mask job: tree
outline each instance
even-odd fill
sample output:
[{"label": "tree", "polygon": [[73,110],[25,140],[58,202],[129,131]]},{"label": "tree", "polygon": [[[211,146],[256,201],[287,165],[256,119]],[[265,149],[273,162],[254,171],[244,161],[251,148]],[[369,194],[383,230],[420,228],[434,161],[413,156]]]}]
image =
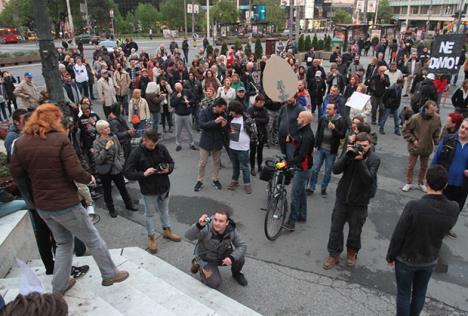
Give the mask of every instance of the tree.
[{"label": "tree", "polygon": [[393,12],[388,0],[381,0],[379,1],[378,12],[378,20],[381,24],[385,24],[390,23],[393,18]]},{"label": "tree", "polygon": [[221,48],[221,55],[226,55],[228,50],[228,47],[226,43],[224,42],[223,41]]},{"label": "tree", "polygon": [[312,47],[316,50],[318,50],[318,39],[316,34],[315,33],[312,41]]},{"label": "tree", "polygon": [[242,49],[242,45],[239,39],[237,39],[234,45],[234,46],[236,50],[237,51]]},{"label": "tree", "polygon": [[335,11],[335,15],[333,18],[333,22],[336,24],[348,24],[352,23],[352,18],[350,14],[346,11],[342,9],[338,9]]},{"label": "tree", "polygon": [[326,35],[324,41],[324,45],[323,49],[327,51],[331,51],[332,47],[331,40],[331,36]]},{"label": "tree", "polygon": [[150,28],[151,29],[155,29],[156,22],[161,19],[161,14],[156,9],[153,5],[146,3],[139,3],[135,11],[135,17],[137,21],[141,24],[142,30],[144,32],[148,32]]},{"label": "tree", "polygon": [[324,45],[325,47],[324,41],[325,40],[322,39],[318,40],[318,50],[324,50]]},{"label": "tree", "polygon": [[206,49],[206,56],[213,54],[213,47],[212,45],[208,45]]},{"label": "tree", "polygon": [[165,0],[161,6],[161,10],[160,11],[163,22],[164,25],[168,25],[172,29],[180,29],[184,27],[184,9],[183,11],[184,1],[182,0]]},{"label": "tree", "polygon": [[249,40],[245,46],[244,51],[244,52],[246,56],[249,56],[252,52],[252,50],[251,45]]},{"label": "tree", "polygon": [[236,22],[239,18],[239,12],[234,1],[226,0],[220,0],[214,4],[210,9],[210,21],[215,21],[218,23],[232,23]]},{"label": "tree", "polygon": [[263,48],[261,43],[260,38],[257,38],[255,44],[255,55],[257,58],[258,59],[262,58],[263,54]]},{"label": "tree", "polygon": [[298,50],[299,52],[303,52],[305,51],[305,47],[304,34],[301,34],[298,41]]},{"label": "tree", "polygon": [[311,35],[307,35],[305,41],[305,51],[309,51],[313,46],[312,47],[312,42],[310,36]]}]

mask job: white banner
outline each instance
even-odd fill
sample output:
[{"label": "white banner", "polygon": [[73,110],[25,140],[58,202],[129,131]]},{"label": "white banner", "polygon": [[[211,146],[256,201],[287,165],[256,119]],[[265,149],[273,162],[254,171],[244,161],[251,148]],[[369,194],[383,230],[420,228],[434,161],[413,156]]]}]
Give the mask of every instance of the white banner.
[{"label": "white banner", "polygon": [[367,13],[374,13],[376,12],[377,0],[368,0],[367,11]]},{"label": "white banner", "polygon": [[359,0],[357,1],[356,10],[363,12],[364,12],[365,5],[365,1],[363,0]]}]

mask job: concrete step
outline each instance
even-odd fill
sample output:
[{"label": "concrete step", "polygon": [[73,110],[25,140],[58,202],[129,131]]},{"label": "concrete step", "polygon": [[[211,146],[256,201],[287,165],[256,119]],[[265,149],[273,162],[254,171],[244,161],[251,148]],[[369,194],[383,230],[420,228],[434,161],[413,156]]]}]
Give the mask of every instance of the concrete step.
[{"label": "concrete step", "polygon": [[[220,315],[230,315],[234,316],[243,315],[261,315],[253,310],[245,306],[216,290],[209,288],[196,279],[178,269],[156,256],[152,255],[140,248],[136,247],[123,248],[122,255],[139,266],[145,269],[156,277],[167,282],[187,295],[209,307]],[[117,256],[116,250],[112,250],[113,258]]]},{"label": "concrete step", "polygon": [[[65,298],[68,304],[70,316],[79,316],[83,315],[90,316],[98,316],[102,315],[111,316],[121,316],[122,314],[108,303],[96,295],[78,282],[73,288],[66,293]],[[0,293],[4,298],[6,302],[12,301],[19,293],[20,278],[10,278],[6,279],[0,279]],[[52,276],[41,276],[39,277],[46,291],[51,291],[51,284]]]}]

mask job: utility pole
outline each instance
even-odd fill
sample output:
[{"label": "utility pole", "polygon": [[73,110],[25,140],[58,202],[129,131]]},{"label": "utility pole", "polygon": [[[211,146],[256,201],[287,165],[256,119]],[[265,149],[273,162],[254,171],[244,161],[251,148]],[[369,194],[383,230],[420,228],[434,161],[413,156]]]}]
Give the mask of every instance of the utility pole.
[{"label": "utility pole", "polygon": [[67,9],[68,19],[70,26],[71,38],[74,44],[75,41],[74,38],[75,37],[74,32],[74,28],[73,19],[71,11],[70,0],[66,0]]},{"label": "utility pole", "polygon": [[301,6],[296,6],[296,10],[295,27],[295,35],[296,49],[298,49],[298,45],[300,29],[301,10]]},{"label": "utility pole", "polygon": [[51,35],[51,24],[48,11],[47,0],[33,0],[32,4],[34,20],[37,28],[37,32],[39,40],[39,51],[41,58],[42,70],[42,74],[45,80],[46,86],[51,102],[52,102],[60,106],[65,115],[70,115],[70,109],[65,106],[65,102],[62,83],[59,75],[58,66],[58,62],[55,45]]},{"label": "utility pole", "polygon": [[209,17],[210,9],[210,5],[209,0],[206,0],[207,11],[206,15],[207,19],[207,38],[209,41],[210,37],[210,21]]},{"label": "utility pole", "polygon": [[[186,0],[184,0],[184,27],[185,37],[187,37],[187,5]],[[193,11],[193,6],[192,8],[192,13]]]},{"label": "utility pole", "polygon": [[[460,32],[461,34],[460,29],[461,21],[463,13],[464,5],[464,0],[460,0],[459,2],[458,9],[458,19],[456,25],[456,32],[458,33]],[[468,14],[468,9],[467,12]]]},{"label": "utility pole", "polygon": [[406,30],[410,29],[409,28],[409,17],[411,6],[410,4],[411,2],[412,1],[408,0],[407,10],[406,21]]},{"label": "utility pole", "polygon": [[376,25],[378,20],[378,12],[379,4],[379,0],[377,0],[376,3],[375,14],[374,21],[374,25]]},{"label": "utility pole", "polygon": [[294,0],[289,0],[290,7],[288,29],[289,30],[288,37],[289,41],[292,41],[292,33],[293,27],[294,9],[293,4]]},{"label": "utility pole", "polygon": [[[192,36],[195,32],[195,7],[194,0],[192,0]],[[187,38],[187,35],[186,36]]]}]

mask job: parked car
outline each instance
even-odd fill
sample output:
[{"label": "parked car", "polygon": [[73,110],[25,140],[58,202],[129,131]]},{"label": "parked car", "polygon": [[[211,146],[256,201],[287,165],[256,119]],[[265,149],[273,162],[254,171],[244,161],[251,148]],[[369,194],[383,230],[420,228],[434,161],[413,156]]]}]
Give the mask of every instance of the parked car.
[{"label": "parked car", "polygon": [[111,40],[107,39],[100,42],[99,45],[104,48],[106,48],[109,53],[112,53],[117,46],[118,46],[116,41],[115,40]]},{"label": "parked car", "polygon": [[83,33],[77,36],[76,35],[76,40],[78,40],[85,44],[87,43],[90,44],[98,44],[100,39],[98,35],[89,33]]},{"label": "parked car", "polygon": [[25,40],[30,41],[37,41],[38,39],[38,37],[36,33],[37,32],[29,31],[25,33]]}]

